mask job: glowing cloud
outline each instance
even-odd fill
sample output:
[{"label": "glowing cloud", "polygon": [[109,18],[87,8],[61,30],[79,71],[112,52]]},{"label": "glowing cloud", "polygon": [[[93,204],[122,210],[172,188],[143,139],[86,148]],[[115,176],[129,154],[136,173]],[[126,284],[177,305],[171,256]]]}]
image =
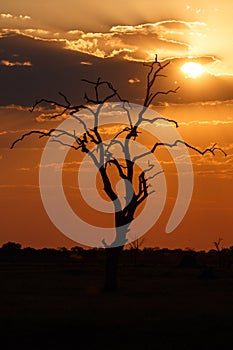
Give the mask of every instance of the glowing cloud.
[{"label": "glowing cloud", "polygon": [[131,84],[139,83],[140,81],[140,79],[136,78],[131,78],[127,81]]},{"label": "glowing cloud", "polygon": [[23,66],[29,67],[33,65],[32,64],[30,61],[18,62],[19,61],[14,62],[6,60],[1,60],[0,63],[0,65],[6,66],[8,67]]},{"label": "glowing cloud", "polygon": [[93,63],[88,61],[81,61],[80,63],[81,65],[85,65],[89,66],[93,65]]},{"label": "glowing cloud", "polygon": [[30,16],[26,15],[21,15],[15,16],[9,13],[5,14],[7,13],[4,13],[0,14],[0,19],[11,20],[19,20],[17,19],[24,20],[30,20],[31,18]]},{"label": "glowing cloud", "polygon": [[191,12],[199,15],[192,18],[201,20],[166,20],[148,23],[143,23],[136,25],[118,25],[110,27],[107,31],[103,32],[99,31],[95,32],[81,30],[75,27],[71,30],[58,32],[52,31],[50,27],[44,28],[25,28],[26,20],[31,19],[30,16],[21,15],[15,16],[9,13],[0,14],[0,18],[10,24],[13,19],[18,21],[18,28],[15,25],[10,28],[0,29],[0,38],[15,35],[22,35],[37,40],[59,43],[62,48],[83,53],[101,58],[106,58],[115,57],[120,55],[121,59],[139,62],[152,61],[156,52],[161,61],[175,58],[202,57],[211,56],[213,61],[204,67],[208,74],[216,76],[233,76],[232,51],[232,46],[229,42],[228,27],[231,22],[230,13],[230,7],[225,9],[224,16],[220,17],[219,13],[215,11],[217,9],[209,9],[209,12],[200,11],[200,6],[194,7],[187,5],[186,12]]}]

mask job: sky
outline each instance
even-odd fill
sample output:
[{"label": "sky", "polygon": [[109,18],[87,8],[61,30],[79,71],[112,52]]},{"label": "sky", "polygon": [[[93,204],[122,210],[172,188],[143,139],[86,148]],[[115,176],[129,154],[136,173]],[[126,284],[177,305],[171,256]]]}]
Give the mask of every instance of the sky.
[{"label": "sky", "polygon": [[[233,61],[232,16],[233,4],[230,0],[215,1],[204,0],[154,1],[92,1],[58,0],[34,2],[27,0],[2,0],[0,6],[0,79],[1,83],[0,104],[0,189],[1,225],[0,244],[10,241],[21,242],[23,246],[44,247],[71,247],[77,244],[65,236],[52,224],[45,211],[40,197],[38,176],[40,159],[46,141],[31,137],[10,150],[10,144],[24,133],[33,130],[46,130],[58,125],[61,120],[47,121],[51,111],[43,105],[30,114],[29,110],[36,100],[44,98],[62,101],[57,92],[62,92],[74,103],[81,103],[87,86],[81,79],[95,80],[99,77],[112,83],[118,90],[121,96],[133,103],[141,104],[144,96],[147,70],[143,63],[152,61],[157,53],[160,62],[171,61],[166,70],[167,78],[159,78],[157,88],[161,91],[180,87],[176,94],[159,96],[151,107],[167,118],[174,119],[179,123],[179,132],[185,140],[199,149],[203,149],[217,143],[227,154],[227,158],[219,151],[215,156],[209,155],[202,156],[190,152],[194,170],[194,191],[189,209],[182,222],[171,235],[164,232],[176,195],[176,181],[174,167],[169,162],[167,169],[169,188],[165,209],[157,223],[145,236],[145,247],[189,248],[198,250],[214,248],[213,242],[221,238],[223,247],[233,246],[232,224],[233,210],[232,202],[233,192],[232,180],[233,172]],[[67,189],[74,207],[77,201],[73,193],[73,184],[76,180],[75,154],[67,166]],[[204,73],[194,78],[180,69],[187,62],[200,63]],[[161,159],[162,164],[166,164],[166,159]]]}]

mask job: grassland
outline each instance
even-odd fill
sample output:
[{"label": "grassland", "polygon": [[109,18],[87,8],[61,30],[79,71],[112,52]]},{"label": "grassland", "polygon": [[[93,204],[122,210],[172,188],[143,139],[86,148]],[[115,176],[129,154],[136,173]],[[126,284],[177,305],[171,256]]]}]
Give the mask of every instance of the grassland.
[{"label": "grassland", "polygon": [[104,272],[104,265],[102,259],[83,259],[79,261],[62,259],[57,261],[38,259],[36,261],[15,259],[17,260],[3,260],[0,264],[0,349],[7,349],[77,349],[233,349],[233,269],[215,267],[213,273],[207,279],[203,273],[206,267],[186,268],[149,263],[137,262],[136,266],[128,261],[120,264],[119,269],[120,288],[118,292],[111,294],[107,294],[102,291]]}]

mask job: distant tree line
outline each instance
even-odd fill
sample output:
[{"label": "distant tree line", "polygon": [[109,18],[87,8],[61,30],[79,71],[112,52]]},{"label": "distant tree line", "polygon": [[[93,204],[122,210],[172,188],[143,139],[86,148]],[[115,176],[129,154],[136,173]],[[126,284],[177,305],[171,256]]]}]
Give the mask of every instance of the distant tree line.
[{"label": "distant tree line", "polygon": [[[223,248],[213,242],[215,248],[211,249],[208,251],[196,251],[190,248],[182,249],[173,249],[154,247],[156,248],[143,248],[138,244],[131,245],[126,246],[123,252],[121,262],[123,264],[132,264],[136,265],[145,264],[151,264],[165,266],[177,266],[191,268],[206,266],[215,266],[227,268],[231,268],[233,265],[233,245],[228,248]],[[75,246],[69,249],[65,247],[56,248],[42,248],[38,249],[30,247],[23,248],[20,243],[12,242],[8,242],[3,244],[0,250],[0,261],[14,261],[23,260],[62,261],[67,261],[77,263],[85,262],[98,263],[104,262],[104,249],[102,248],[85,249],[79,246]]]}]

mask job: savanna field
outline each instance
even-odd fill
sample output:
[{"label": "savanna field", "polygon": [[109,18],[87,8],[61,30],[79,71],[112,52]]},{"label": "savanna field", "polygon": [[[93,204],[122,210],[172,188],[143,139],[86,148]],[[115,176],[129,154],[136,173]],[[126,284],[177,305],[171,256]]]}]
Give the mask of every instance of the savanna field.
[{"label": "savanna field", "polygon": [[233,270],[230,266],[221,266],[203,263],[199,256],[199,261],[177,256],[154,257],[149,253],[140,253],[136,255],[132,252],[124,253],[119,268],[120,287],[117,292],[109,294],[102,291],[104,274],[104,254],[96,252],[93,256],[84,256],[74,255],[70,258],[62,257],[12,258],[2,259],[0,264],[1,342],[4,349],[62,349],[66,348],[87,349],[212,349],[228,349],[231,345],[233,326],[232,322]]}]

